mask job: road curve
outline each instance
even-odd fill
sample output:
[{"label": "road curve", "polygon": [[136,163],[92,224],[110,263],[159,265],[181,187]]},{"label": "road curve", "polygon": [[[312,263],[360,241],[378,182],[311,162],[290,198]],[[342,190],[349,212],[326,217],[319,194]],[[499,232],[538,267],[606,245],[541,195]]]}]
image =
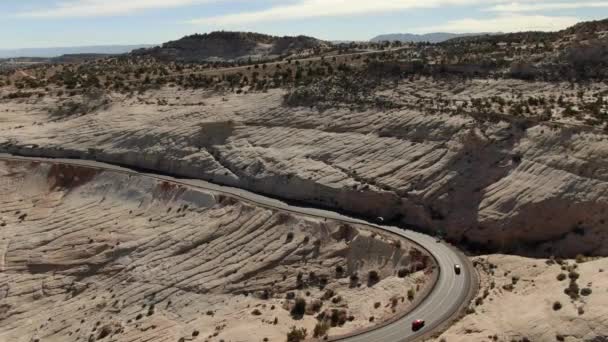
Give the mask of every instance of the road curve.
[{"label": "road curve", "polygon": [[[213,192],[227,194],[260,206],[295,213],[301,215],[332,219],[345,222],[365,225],[375,227],[412,240],[428,250],[435,258],[439,267],[439,274],[437,282],[427,297],[415,308],[405,316],[392,323],[367,332],[344,338],[339,340],[350,342],[384,342],[413,341],[429,334],[443,325],[459,313],[460,309],[470,300],[471,289],[474,284],[475,277],[474,272],[465,256],[446,244],[437,242],[435,238],[427,235],[394,227],[374,224],[327,210],[290,205],[280,200],[271,198],[248,191],[236,188],[218,185],[201,180],[187,179],[179,179],[169,176],[140,172],[119,166],[94,161],[53,158],[41,158],[23,157],[0,153],[0,160],[10,160],[33,161],[73,165],[98,169],[108,171],[132,174],[173,182],[203,189]],[[418,332],[413,332],[411,328],[412,320],[421,319],[426,321],[426,326]],[[462,271],[460,275],[456,275],[454,271],[454,264],[462,264]]]}]

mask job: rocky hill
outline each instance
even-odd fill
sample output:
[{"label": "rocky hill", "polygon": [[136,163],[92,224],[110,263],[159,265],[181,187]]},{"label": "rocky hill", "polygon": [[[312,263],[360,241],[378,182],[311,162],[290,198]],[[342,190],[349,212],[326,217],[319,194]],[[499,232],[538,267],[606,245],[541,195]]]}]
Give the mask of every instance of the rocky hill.
[{"label": "rocky hill", "polygon": [[152,56],[162,60],[189,62],[193,62],[211,60],[228,61],[253,59],[258,60],[270,59],[281,56],[308,54],[328,46],[328,44],[317,39],[305,36],[290,37],[290,36],[279,37],[256,33],[219,31],[206,34],[194,34],[175,41],[168,42],[159,47],[134,51],[134,55]]}]

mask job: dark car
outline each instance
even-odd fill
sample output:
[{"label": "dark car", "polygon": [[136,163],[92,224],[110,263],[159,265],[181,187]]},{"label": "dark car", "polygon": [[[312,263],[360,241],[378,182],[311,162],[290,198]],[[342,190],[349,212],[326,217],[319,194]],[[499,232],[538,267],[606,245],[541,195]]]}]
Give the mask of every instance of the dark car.
[{"label": "dark car", "polygon": [[457,264],[455,265],[454,266],[454,270],[457,275],[459,275],[461,272],[461,266]]},{"label": "dark car", "polygon": [[423,320],[416,320],[412,322],[412,330],[414,331],[418,331],[422,329],[425,325],[425,321]]}]

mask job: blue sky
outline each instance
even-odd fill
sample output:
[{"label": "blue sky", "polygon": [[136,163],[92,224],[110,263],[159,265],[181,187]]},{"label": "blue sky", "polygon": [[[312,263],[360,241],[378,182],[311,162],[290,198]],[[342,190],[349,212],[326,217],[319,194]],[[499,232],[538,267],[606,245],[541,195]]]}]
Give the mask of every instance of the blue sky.
[{"label": "blue sky", "polygon": [[115,44],[162,43],[188,34],[222,29],[253,31],[281,35],[305,34],[328,40],[366,40],[378,34],[401,32],[423,33],[440,31],[449,32],[507,32],[527,30],[559,30],[580,21],[608,18],[608,0],[403,0],[32,0],[2,0],[0,4],[0,20],[3,30],[0,40],[0,49]]}]

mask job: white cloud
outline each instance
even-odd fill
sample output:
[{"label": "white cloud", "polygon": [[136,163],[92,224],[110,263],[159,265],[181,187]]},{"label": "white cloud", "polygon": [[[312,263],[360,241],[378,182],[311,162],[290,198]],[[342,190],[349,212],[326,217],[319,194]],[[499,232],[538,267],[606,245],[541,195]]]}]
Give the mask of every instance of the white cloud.
[{"label": "white cloud", "polygon": [[557,31],[572,26],[581,20],[575,17],[564,17],[536,15],[523,15],[515,14],[513,15],[505,14],[494,18],[480,19],[463,19],[450,21],[445,24],[433,26],[418,28],[413,31],[418,32],[449,32],[466,33],[489,32],[511,32],[534,31]]},{"label": "white cloud", "polygon": [[394,11],[418,8],[434,8],[442,6],[450,6],[500,3],[506,0],[407,0],[301,0],[292,4],[275,6],[265,10],[258,11],[195,19],[189,22],[193,24],[216,25],[216,26],[237,25],[241,24],[299,19],[322,17],[331,17],[360,15],[376,13],[386,13]]},{"label": "white cloud", "polygon": [[539,11],[562,10],[588,8],[608,8],[608,1],[594,1],[590,2],[580,1],[575,1],[573,2],[558,2],[536,3],[533,4],[527,3],[514,2],[506,4],[501,4],[487,8],[486,11],[503,12],[508,12],[512,13],[517,12],[534,12]]},{"label": "white cloud", "polygon": [[67,1],[57,2],[54,7],[19,13],[17,15],[21,17],[52,18],[75,17],[89,17],[119,15],[126,14],[141,10],[160,8],[168,8],[186,6],[198,3],[209,2],[214,0],[73,0]]}]

